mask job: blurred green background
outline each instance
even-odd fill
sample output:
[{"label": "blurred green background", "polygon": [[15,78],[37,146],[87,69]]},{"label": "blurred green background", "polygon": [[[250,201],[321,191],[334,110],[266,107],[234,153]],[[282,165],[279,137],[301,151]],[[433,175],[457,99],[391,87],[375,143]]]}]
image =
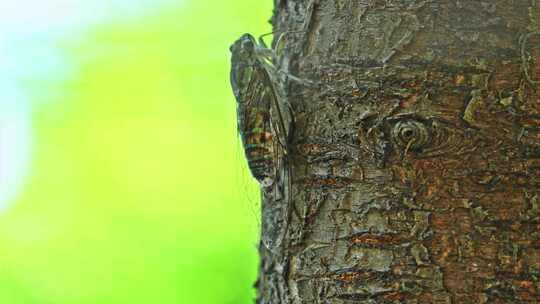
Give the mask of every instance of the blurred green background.
[{"label": "blurred green background", "polygon": [[[259,35],[270,31],[271,1],[254,2],[246,0],[224,1],[140,1],[116,0],[111,2],[28,0],[9,6],[12,27],[0,34],[0,63],[9,68],[0,79],[0,88],[4,87],[0,108],[6,120],[24,117],[0,128],[11,141],[4,139],[7,158],[0,159],[0,171],[4,170],[0,191],[14,194],[4,199],[0,216],[0,303],[12,304],[153,303],[212,303],[223,304],[252,303],[255,294],[252,288],[257,272],[257,238],[259,226],[259,201],[256,184],[249,175],[236,131],[235,102],[229,86],[229,45],[244,32]],[[26,20],[29,9],[35,9],[39,20]],[[16,30],[18,26],[33,26],[32,30]],[[47,2],[52,5],[41,9],[34,6]],[[65,9],[59,18],[54,13]]]}]

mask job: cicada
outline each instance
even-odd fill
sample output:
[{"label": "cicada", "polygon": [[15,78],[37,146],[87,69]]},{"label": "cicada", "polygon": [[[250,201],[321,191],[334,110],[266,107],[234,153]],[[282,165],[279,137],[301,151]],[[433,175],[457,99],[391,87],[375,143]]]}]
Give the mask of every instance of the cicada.
[{"label": "cicada", "polygon": [[231,84],[237,103],[237,126],[244,148],[250,171],[253,176],[261,185],[265,191],[271,188],[278,178],[280,169],[288,152],[288,145],[291,137],[293,125],[293,118],[291,108],[285,97],[283,77],[279,76],[280,71],[273,63],[275,56],[275,52],[265,46],[261,38],[259,42],[249,34],[243,34],[230,48],[232,54],[231,65]]}]

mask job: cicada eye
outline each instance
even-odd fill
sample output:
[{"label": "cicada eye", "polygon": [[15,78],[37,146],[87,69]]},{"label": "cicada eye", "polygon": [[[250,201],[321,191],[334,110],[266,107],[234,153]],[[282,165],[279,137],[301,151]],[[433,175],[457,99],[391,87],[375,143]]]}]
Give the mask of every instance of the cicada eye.
[{"label": "cicada eye", "polygon": [[231,45],[230,50],[233,54],[233,56],[242,57],[240,58],[248,57],[254,52],[256,43],[254,39],[251,35],[247,34],[244,34]]},{"label": "cicada eye", "polygon": [[248,34],[244,34],[240,39],[240,48],[243,53],[249,54],[253,52],[255,48],[255,42],[254,38],[250,35]]},{"label": "cicada eye", "polygon": [[254,48],[254,44],[252,40],[250,39],[244,39],[242,43],[243,48],[247,50],[252,49]]},{"label": "cicada eye", "polygon": [[402,120],[404,121],[399,121],[394,124],[391,131],[392,140],[397,146],[403,149],[412,150],[420,150],[428,145],[430,141],[430,133],[427,126],[422,122],[415,120]]}]

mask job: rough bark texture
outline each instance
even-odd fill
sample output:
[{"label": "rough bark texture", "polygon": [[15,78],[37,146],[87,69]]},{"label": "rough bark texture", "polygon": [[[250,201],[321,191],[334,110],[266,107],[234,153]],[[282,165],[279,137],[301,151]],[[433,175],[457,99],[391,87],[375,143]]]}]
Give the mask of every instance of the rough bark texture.
[{"label": "rough bark texture", "polygon": [[292,81],[287,86],[288,98],[294,109],[296,124],[288,162],[292,172],[292,185],[289,202],[274,202],[266,198],[263,203],[263,241],[283,237],[280,246],[262,245],[258,303],[540,303],[540,0],[318,0],[276,0],[273,21],[275,32],[304,31],[282,36],[279,67],[286,66],[289,73],[314,82],[314,86]]}]

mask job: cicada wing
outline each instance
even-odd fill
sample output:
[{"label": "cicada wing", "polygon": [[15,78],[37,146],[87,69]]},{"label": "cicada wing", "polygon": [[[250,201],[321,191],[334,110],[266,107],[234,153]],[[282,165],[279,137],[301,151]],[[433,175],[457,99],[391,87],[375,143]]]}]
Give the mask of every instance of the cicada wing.
[{"label": "cicada wing", "polygon": [[267,79],[264,81],[272,86],[269,93],[273,96],[269,99],[270,103],[270,114],[273,132],[282,149],[286,151],[291,138],[293,127],[293,117],[291,108],[286,101],[286,94],[284,86],[283,88],[283,83],[277,76],[277,74],[274,68],[266,64],[262,64],[262,68],[267,72],[263,74]]},{"label": "cicada wing", "polygon": [[272,125],[274,132],[281,147],[287,154],[294,128],[294,120],[291,108],[289,105],[281,100],[279,100],[271,105],[271,113]]}]

